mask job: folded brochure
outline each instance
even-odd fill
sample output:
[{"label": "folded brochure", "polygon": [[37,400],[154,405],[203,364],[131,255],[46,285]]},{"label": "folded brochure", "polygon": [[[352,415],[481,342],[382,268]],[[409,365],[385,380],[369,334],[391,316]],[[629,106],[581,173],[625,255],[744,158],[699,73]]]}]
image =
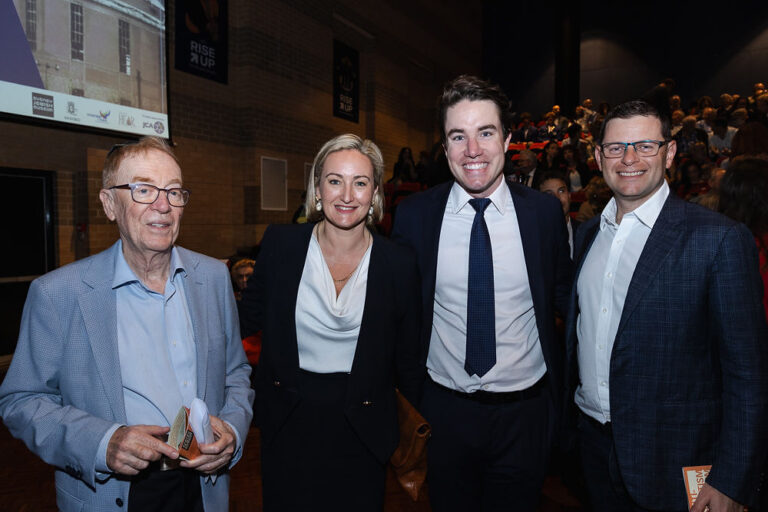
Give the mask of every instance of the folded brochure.
[{"label": "folded brochure", "polygon": [[704,484],[711,469],[711,465],[703,465],[701,466],[691,466],[682,468],[685,487],[688,502],[689,510],[693,505],[700,491]]},{"label": "folded brochure", "polygon": [[168,439],[167,443],[179,452],[180,458],[188,460],[192,460],[201,455],[199,450],[197,441],[189,423],[189,409],[184,406],[182,406],[177,414],[168,434]]}]

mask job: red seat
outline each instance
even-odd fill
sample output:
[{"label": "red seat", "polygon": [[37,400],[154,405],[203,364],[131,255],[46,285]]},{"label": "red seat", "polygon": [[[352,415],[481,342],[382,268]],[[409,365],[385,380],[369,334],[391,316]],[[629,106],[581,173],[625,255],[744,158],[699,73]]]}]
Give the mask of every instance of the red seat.
[{"label": "red seat", "polygon": [[262,333],[260,331],[255,334],[247,337],[242,340],[243,345],[249,364],[253,365],[257,365],[259,360],[262,347]]}]

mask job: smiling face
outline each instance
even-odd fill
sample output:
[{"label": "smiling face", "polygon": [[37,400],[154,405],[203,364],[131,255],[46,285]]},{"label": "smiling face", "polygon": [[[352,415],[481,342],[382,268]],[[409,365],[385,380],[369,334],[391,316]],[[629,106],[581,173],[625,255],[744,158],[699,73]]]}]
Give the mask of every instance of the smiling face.
[{"label": "smiling face", "polygon": [[356,150],[340,150],[332,153],[326,158],[321,175],[315,190],[316,196],[321,202],[325,219],[328,223],[337,228],[347,230],[364,225],[376,188],[374,183],[373,166],[368,157]]},{"label": "smiling face", "polygon": [[499,111],[496,105],[491,100],[481,100],[475,101],[463,100],[447,109],[444,128],[446,134],[445,151],[450,169],[458,183],[473,197],[477,198],[489,196],[503,180],[504,156],[510,140],[511,134],[504,139]]},{"label": "smiling face", "polygon": [[[634,210],[650,198],[664,183],[665,170],[671,166],[676,150],[675,141],[670,141],[661,147],[657,155],[650,157],[639,156],[631,145],[621,158],[605,158],[599,148],[595,148],[595,157],[601,171],[617,202],[617,219],[620,220],[623,215]],[[603,144],[614,142],[633,142],[647,140],[663,140],[661,122],[657,117],[647,116],[635,116],[626,119],[618,118],[611,119],[606,126],[603,138]]]},{"label": "smiling face", "polygon": [[[123,244],[123,251],[128,261],[147,260],[159,253],[170,253],[179,232],[181,219],[184,208],[171,206],[164,192],[160,192],[156,201],[151,204],[142,204],[134,202],[131,197],[131,191],[124,189],[101,189],[100,197],[105,213],[110,220],[116,221]],[[151,149],[127,157],[122,161],[114,177],[114,185],[137,183],[151,184],[159,188],[173,188],[182,186],[182,173],[177,163],[168,155],[158,150]]]}]

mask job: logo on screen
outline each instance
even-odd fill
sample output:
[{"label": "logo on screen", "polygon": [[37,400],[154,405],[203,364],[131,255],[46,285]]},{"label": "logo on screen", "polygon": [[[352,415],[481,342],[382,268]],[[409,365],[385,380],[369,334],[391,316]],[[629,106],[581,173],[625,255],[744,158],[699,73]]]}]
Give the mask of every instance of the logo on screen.
[{"label": "logo on screen", "polygon": [[32,93],[32,106],[33,114],[43,116],[54,117],[54,100],[53,96],[36,93]]},{"label": "logo on screen", "polygon": [[105,112],[103,111],[99,111],[98,114],[94,113],[88,113],[87,116],[90,117],[94,118],[96,121],[105,123],[108,122],[108,119],[111,114],[111,110],[110,112],[109,110]]},{"label": "logo on screen", "polygon": [[159,121],[156,121],[153,126],[154,129],[156,133],[161,134],[163,133],[165,128],[163,123]]},{"label": "logo on screen", "polygon": [[119,116],[119,124],[129,126],[134,126],[135,124],[135,118],[132,116],[126,113],[120,113]]}]

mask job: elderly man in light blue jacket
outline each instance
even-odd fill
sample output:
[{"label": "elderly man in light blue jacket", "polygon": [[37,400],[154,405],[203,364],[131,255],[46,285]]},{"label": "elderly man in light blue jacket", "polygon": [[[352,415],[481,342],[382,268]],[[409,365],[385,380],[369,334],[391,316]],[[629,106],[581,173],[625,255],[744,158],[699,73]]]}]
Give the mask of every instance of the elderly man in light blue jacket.
[{"label": "elderly man in light blue jacket", "polygon": [[[55,467],[57,506],[62,511],[158,511],[185,510],[224,511],[228,509],[228,471],[240,457],[252,414],[253,395],[248,383],[250,370],[241,344],[235,303],[227,268],[217,260],[174,246],[189,192],[183,188],[181,170],[173,152],[162,139],[147,136],[138,142],[114,147],[107,156],[100,197],[106,216],[117,224],[121,239],[103,252],[48,273],[32,283],[24,309],[19,339],[10,369],[0,389],[0,416],[14,436],[22,439],[33,452]],[[215,442],[200,445],[201,456],[179,462],[179,452],[163,441],[181,405],[189,407],[193,398],[201,398],[208,407]]]}]

